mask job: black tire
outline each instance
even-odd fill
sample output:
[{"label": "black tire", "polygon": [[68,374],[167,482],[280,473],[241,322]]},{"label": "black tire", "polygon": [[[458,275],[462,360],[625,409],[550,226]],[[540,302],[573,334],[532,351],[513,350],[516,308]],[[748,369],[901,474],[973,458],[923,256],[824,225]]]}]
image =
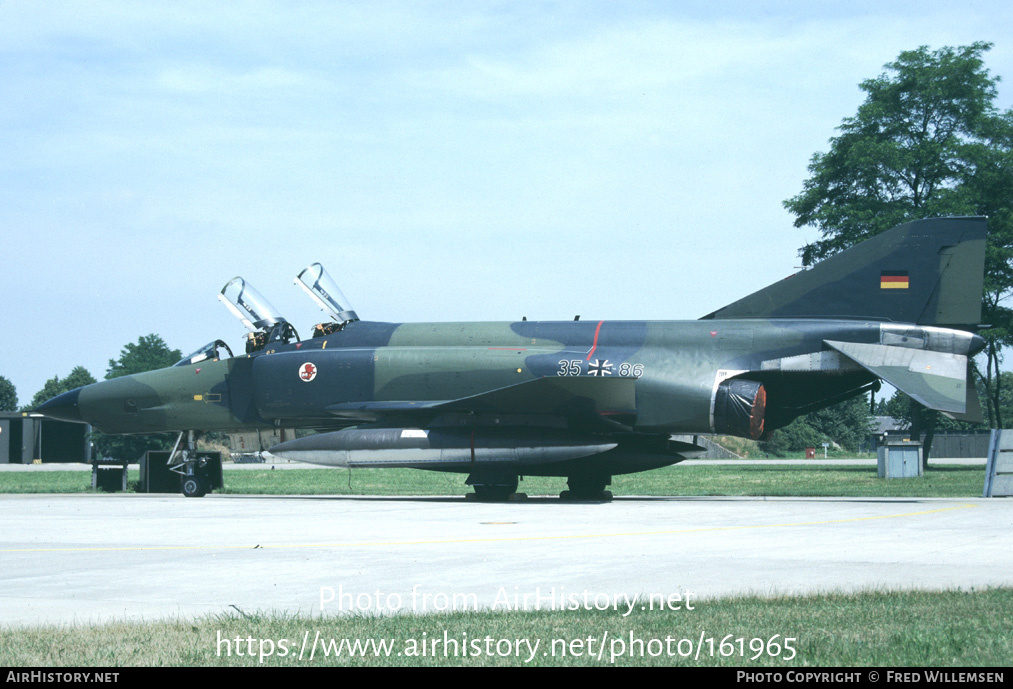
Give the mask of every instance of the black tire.
[{"label": "black tire", "polygon": [[181,479],[181,492],[186,497],[202,497],[206,495],[207,489],[204,481],[199,477],[195,475],[183,476]]},{"label": "black tire", "polygon": [[512,486],[492,485],[474,485],[475,495],[479,501],[494,502],[504,502],[509,500],[510,496],[516,492],[517,488],[517,484],[515,482]]},{"label": "black tire", "polygon": [[579,501],[612,501],[612,492],[605,489],[611,482],[611,476],[599,475],[595,476],[582,476],[568,477],[568,490],[560,492],[560,499],[564,500]]}]

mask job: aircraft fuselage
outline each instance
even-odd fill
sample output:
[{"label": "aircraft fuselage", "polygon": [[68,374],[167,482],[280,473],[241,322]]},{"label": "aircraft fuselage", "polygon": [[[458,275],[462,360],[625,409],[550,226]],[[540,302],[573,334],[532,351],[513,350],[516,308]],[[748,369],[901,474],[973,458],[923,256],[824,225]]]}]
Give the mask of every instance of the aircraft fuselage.
[{"label": "aircraft fuselage", "polygon": [[[621,416],[635,431],[653,433],[722,433],[713,416],[718,384],[734,377],[758,380],[767,389],[767,419],[780,426],[808,405],[861,388],[876,377],[827,346],[826,341],[898,346],[958,356],[978,351],[981,338],[963,331],[862,321],[810,319],[738,320],[712,321],[596,321],[400,324],[357,322],[327,337],[286,345],[257,354],[170,368],[104,381],[81,389],[76,402],[80,419],[109,434],[191,430],[235,430],[274,427],[337,427],[386,415],[436,416],[442,404],[541,379],[599,378],[628,379],[633,396],[631,408],[595,408],[598,414]],[[527,413],[520,407],[500,412],[503,418]],[[538,409],[531,414],[551,416],[550,410]]]}]

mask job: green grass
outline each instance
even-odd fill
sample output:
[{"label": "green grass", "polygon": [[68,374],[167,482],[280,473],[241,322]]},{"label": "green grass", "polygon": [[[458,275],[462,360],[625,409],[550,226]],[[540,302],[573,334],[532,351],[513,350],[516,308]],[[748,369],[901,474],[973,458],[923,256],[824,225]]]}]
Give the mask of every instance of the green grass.
[{"label": "green grass", "polygon": [[[984,483],[984,467],[933,465],[922,478],[879,480],[875,467],[758,465],[754,466],[676,466],[652,471],[614,477],[611,489],[615,495],[746,496],[955,497],[981,497]],[[465,476],[407,469],[357,469],[352,471],[333,469],[272,470],[265,469],[225,471],[225,488],[217,492],[232,494],[417,495],[464,495],[472,490],[464,484]],[[0,472],[0,493],[69,493],[90,491],[90,473],[81,471]],[[566,488],[565,479],[550,477],[525,477],[518,489],[530,495],[555,495]],[[136,484],[138,472],[131,470],[129,480]]]},{"label": "green grass", "polygon": [[[733,436],[710,436],[710,440],[744,459],[806,459],[805,450],[792,451],[781,454],[772,454],[763,450],[763,444],[755,440]],[[869,459],[877,459],[877,452],[857,452],[839,447],[832,447],[827,449],[827,459],[852,459],[856,458]],[[824,458],[824,447],[815,447],[817,458]]]},{"label": "green grass", "polygon": [[[311,665],[522,665],[529,654],[524,646],[521,658],[481,654],[466,658],[442,655],[444,633],[456,640],[523,639],[539,643],[531,665],[610,665],[610,652],[617,652],[614,665],[716,665],[775,668],[810,666],[927,666],[1006,667],[1013,656],[1013,588],[966,592],[881,592],[772,598],[748,597],[695,602],[695,610],[635,611],[626,617],[615,611],[466,612],[419,616],[312,618],[250,613],[214,616],[198,620],[0,630],[0,666],[104,666],[117,665],[260,666],[259,650],[264,649],[263,665],[288,666]],[[322,639],[392,640],[391,657],[324,657],[320,649],[310,663],[308,646],[301,661],[297,652],[307,633],[311,643],[318,633]],[[397,656],[422,639],[439,639],[436,656]],[[698,658],[679,656],[679,639],[691,639],[694,657],[702,634],[705,640]],[[644,642],[644,654],[628,655],[631,637]],[[761,639],[764,653],[753,661],[750,640]],[[603,638],[608,639],[601,660],[590,656],[589,645],[596,651]],[[794,637],[795,657],[789,660],[784,637]],[[672,638],[672,654],[649,655],[665,648],[666,638]],[[279,643],[284,638],[292,643],[283,657]],[[722,657],[721,641],[729,642]]]},{"label": "green grass", "polygon": [[[611,489],[615,495],[761,496],[981,497],[984,481],[983,467],[944,466],[932,468],[923,478],[879,480],[875,467],[839,467],[767,465],[741,466],[674,466],[653,471],[614,477]],[[227,472],[224,492],[242,494],[377,494],[400,495],[462,495],[470,491],[461,475],[390,469],[360,469],[352,470],[320,470]],[[564,478],[528,476],[521,482],[519,490],[530,495],[555,495],[566,488]]]},{"label": "green grass", "polygon": [[[91,492],[91,471],[50,471],[28,471],[0,472],[0,493],[78,493]],[[128,481],[135,485],[139,478],[139,470],[128,470]]]}]

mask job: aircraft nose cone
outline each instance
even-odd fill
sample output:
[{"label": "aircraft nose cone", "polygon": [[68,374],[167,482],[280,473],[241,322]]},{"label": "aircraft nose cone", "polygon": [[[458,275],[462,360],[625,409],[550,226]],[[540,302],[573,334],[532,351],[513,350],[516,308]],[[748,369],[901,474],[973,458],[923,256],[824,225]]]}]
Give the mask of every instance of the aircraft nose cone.
[{"label": "aircraft nose cone", "polygon": [[81,415],[78,400],[82,388],[76,388],[76,389],[63,393],[45,402],[33,410],[48,417],[66,421],[77,422],[85,422]]}]

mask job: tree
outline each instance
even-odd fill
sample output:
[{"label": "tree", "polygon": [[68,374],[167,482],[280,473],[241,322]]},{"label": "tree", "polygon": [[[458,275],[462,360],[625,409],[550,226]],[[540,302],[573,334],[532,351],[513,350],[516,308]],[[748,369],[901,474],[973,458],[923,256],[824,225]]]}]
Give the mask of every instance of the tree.
[{"label": "tree", "polygon": [[850,451],[857,451],[867,439],[872,429],[872,421],[868,396],[863,394],[824,409],[819,410],[808,415],[811,424],[833,442]]},{"label": "tree", "polygon": [[989,233],[986,257],[986,268],[982,314],[983,322],[992,326],[981,333],[988,343],[985,351],[986,369],[983,375],[977,368],[979,377],[986,391],[985,397],[989,423],[992,428],[1002,428],[1007,420],[1013,418],[1003,413],[1003,377],[998,370],[1002,361],[1002,348],[1013,343],[1013,311],[1004,305],[1013,290],[1013,182],[1013,109],[988,119],[982,127],[982,140],[968,146],[968,158],[973,164],[966,176],[964,188],[974,212],[989,216]]},{"label": "tree", "polygon": [[876,415],[891,417],[903,422],[910,424],[910,398],[902,392],[897,391],[888,399],[884,398],[880,398],[877,404],[876,411]]},{"label": "tree", "polygon": [[[876,411],[877,415],[893,417],[909,428],[915,423],[911,410],[919,408],[912,404],[911,398],[903,392],[896,391],[889,399],[880,399]],[[963,432],[983,430],[983,424],[957,420],[950,418],[940,413],[934,430]],[[1011,374],[1002,374],[1008,383]]]},{"label": "tree", "polygon": [[[179,349],[170,349],[161,337],[155,334],[150,334],[139,338],[136,343],[129,343],[122,348],[119,359],[110,359],[106,376],[106,380],[172,366],[183,357]],[[169,434],[115,436],[94,432],[92,438],[101,455],[129,461],[136,461],[148,450],[170,450],[173,441]]]},{"label": "tree", "polygon": [[782,456],[790,452],[797,452],[809,447],[820,447],[823,442],[830,442],[827,438],[809,423],[807,416],[803,416],[795,419],[787,425],[774,431],[762,444],[762,450],[776,456]]},{"label": "tree", "polygon": [[801,193],[783,203],[796,216],[795,227],[814,226],[825,237],[799,250],[806,266],[903,222],[928,217],[967,213],[974,210],[963,185],[972,174],[976,158],[987,152],[988,132],[1001,118],[993,106],[998,78],[989,76],[980,56],[992,46],[981,42],[960,49],[944,48],[931,53],[926,46],[901,54],[896,62],[885,65],[894,75],[884,74],[859,84],[868,95],[855,116],[843,119],[840,136],[832,138],[830,152],[813,154],[808,168],[812,176],[805,182]]},{"label": "tree", "polygon": [[765,451],[778,455],[811,447],[819,447],[825,442],[836,445],[850,451],[858,451],[872,429],[868,397],[864,395],[860,395],[821,410],[807,414],[794,420],[786,426],[773,432],[764,445]]},{"label": "tree", "polygon": [[58,395],[82,386],[97,382],[89,371],[82,366],[76,366],[67,377],[62,379],[56,376],[48,380],[42,389],[37,392],[28,407],[33,408]]},{"label": "tree", "polygon": [[[823,238],[799,249],[804,264],[809,265],[901,223],[921,218],[951,215],[989,215],[989,225],[983,319],[995,327],[983,334],[988,341],[984,379],[988,390],[990,422],[999,424],[1001,413],[999,406],[1001,348],[1013,339],[1013,315],[1003,304],[1013,290],[1013,109],[1000,113],[994,105],[999,77],[992,77],[981,57],[992,45],[979,41],[969,46],[931,51],[925,46],[901,53],[896,61],[885,65],[888,72],[859,84],[867,97],[855,116],[844,119],[827,152],[814,154],[808,167],[810,174],[801,193],[783,203],[796,216],[795,227],[816,227]],[[937,413],[920,408],[911,410],[916,432],[927,430],[924,457],[928,458]]]},{"label": "tree", "polygon": [[17,396],[16,389],[12,382],[4,376],[0,376],[0,411],[17,411]]},{"label": "tree", "polygon": [[105,378],[109,379],[154,370],[171,366],[179,361],[182,357],[181,351],[177,349],[170,349],[161,337],[155,334],[150,334],[145,336],[141,336],[136,343],[129,343],[124,346],[118,359],[110,359],[108,368]]}]

